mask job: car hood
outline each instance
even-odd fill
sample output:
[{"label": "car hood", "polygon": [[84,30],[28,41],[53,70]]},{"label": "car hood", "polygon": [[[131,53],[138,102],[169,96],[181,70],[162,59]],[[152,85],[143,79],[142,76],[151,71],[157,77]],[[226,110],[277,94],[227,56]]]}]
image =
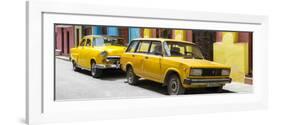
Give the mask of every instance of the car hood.
[{"label": "car hood", "polygon": [[186,59],[182,57],[166,57],[170,60],[172,60],[186,65],[192,68],[230,68],[229,66],[222,64],[207,60],[203,59]]},{"label": "car hood", "polygon": [[125,51],[127,47],[123,46],[114,46],[110,45],[112,46],[105,46],[97,47],[95,48],[101,51],[101,52],[104,51],[108,52],[108,56],[121,56]]}]

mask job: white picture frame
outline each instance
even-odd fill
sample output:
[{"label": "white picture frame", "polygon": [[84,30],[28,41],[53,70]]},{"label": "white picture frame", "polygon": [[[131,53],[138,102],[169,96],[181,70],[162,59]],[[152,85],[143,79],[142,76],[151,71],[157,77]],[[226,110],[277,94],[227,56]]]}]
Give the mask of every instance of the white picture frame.
[{"label": "white picture frame", "polygon": [[[86,120],[115,119],[126,118],[177,115],[214,112],[262,109],[267,107],[267,45],[267,30],[268,20],[266,16],[231,14],[169,10],[150,9],[106,6],[87,4],[62,3],[29,1],[26,5],[27,16],[26,21],[27,34],[26,35],[27,62],[26,101],[26,120],[28,124],[36,124],[52,122],[77,121]],[[194,95],[172,96],[157,98],[116,99],[104,100],[96,100],[58,101],[54,101],[53,66],[53,49],[54,29],[53,27],[55,23],[75,24],[86,24],[93,25],[93,18],[95,21],[94,25],[138,26],[153,27],[181,28],[238,31],[249,31],[254,32],[253,57],[254,73],[253,78],[254,82],[253,89],[253,93],[241,94],[228,94]]]}]

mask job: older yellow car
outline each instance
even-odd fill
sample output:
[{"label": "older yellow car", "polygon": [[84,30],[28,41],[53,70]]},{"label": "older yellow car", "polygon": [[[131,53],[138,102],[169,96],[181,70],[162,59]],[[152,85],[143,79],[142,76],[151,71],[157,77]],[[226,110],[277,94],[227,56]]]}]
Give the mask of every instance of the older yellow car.
[{"label": "older yellow car", "polygon": [[101,77],[104,69],[119,69],[120,67],[120,56],[125,52],[126,48],[123,38],[108,36],[88,35],[90,36],[84,36],[80,42],[79,43],[77,47],[73,48],[71,48],[70,54],[70,58],[72,62],[74,71],[79,71],[77,70],[83,69],[91,71],[91,75],[94,77]]},{"label": "older yellow car", "polygon": [[131,42],[126,51],[121,57],[120,61],[122,70],[126,71],[127,82],[132,85],[137,84],[140,77],[146,79],[154,81],[162,84],[167,87],[168,94],[173,95],[184,94],[185,90],[191,88],[207,88],[214,91],[220,91],[226,83],[231,83],[230,72],[230,67],[225,65],[210,61],[205,60],[199,48],[194,44],[190,42],[184,41],[180,41],[171,39],[153,38],[140,38],[132,41]]}]

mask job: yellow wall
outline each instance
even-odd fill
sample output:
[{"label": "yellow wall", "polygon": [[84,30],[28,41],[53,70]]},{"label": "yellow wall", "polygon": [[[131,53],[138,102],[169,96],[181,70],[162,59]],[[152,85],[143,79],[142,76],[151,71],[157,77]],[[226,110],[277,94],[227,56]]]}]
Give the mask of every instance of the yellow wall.
[{"label": "yellow wall", "polygon": [[[173,30],[173,39],[179,40],[183,40],[186,41],[187,39],[187,31],[185,30]],[[152,38],[153,36],[153,29],[150,29],[146,28],[143,30],[143,34],[144,38]]]},{"label": "yellow wall", "polygon": [[174,38],[173,39],[186,41],[187,39],[187,35],[186,30],[173,30],[173,36]]},{"label": "yellow wall", "polygon": [[222,41],[220,42],[215,42],[214,45],[214,61],[217,62],[229,65],[230,67],[231,65],[231,78],[234,80],[232,81],[240,82],[244,82],[245,75],[248,73],[248,55],[249,57],[248,50],[248,43],[239,42],[238,39],[238,32],[223,32],[222,35]]},{"label": "yellow wall", "polygon": [[153,34],[153,30],[151,29],[147,29],[145,28],[143,32],[143,37],[146,38],[152,38]]}]

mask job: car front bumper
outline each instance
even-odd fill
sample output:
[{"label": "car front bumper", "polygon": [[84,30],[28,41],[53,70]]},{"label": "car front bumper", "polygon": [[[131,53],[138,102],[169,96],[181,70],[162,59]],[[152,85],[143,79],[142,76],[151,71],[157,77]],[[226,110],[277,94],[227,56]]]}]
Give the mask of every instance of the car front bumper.
[{"label": "car front bumper", "polygon": [[96,64],[96,68],[101,69],[120,69],[120,64]]},{"label": "car front bumper", "polygon": [[230,78],[186,78],[185,80],[184,78],[184,83],[190,85],[205,85],[220,84],[224,84],[231,83],[232,79]]}]

